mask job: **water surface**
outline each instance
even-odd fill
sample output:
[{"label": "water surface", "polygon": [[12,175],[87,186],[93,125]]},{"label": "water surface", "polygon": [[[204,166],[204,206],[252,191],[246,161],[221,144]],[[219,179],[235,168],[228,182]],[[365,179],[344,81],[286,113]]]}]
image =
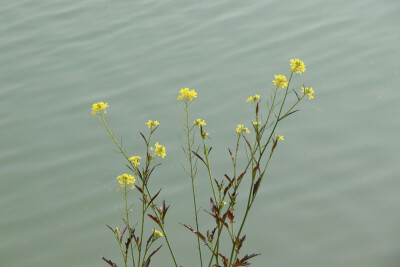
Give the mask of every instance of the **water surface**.
[{"label": "water surface", "polygon": [[[400,264],[400,212],[399,118],[400,46],[400,3],[394,0],[332,1],[255,1],[249,2],[213,1],[191,3],[183,1],[14,1],[2,1],[0,12],[0,266],[18,267],[55,266],[106,266],[99,258],[100,254],[120,262],[117,245],[104,224],[119,225],[122,204],[116,190],[115,177],[125,171],[120,155],[112,152],[113,147],[95,117],[90,115],[91,103],[102,100],[110,104],[107,117],[117,136],[124,136],[124,143],[131,154],[144,151],[137,131],[146,131],[144,121],[155,118],[161,122],[157,138],[167,149],[167,155],[153,183],[154,188],[163,187],[163,196],[171,204],[168,225],[180,265],[198,266],[194,239],[175,220],[193,224],[190,206],[190,182],[179,167],[183,159],[179,144],[181,107],[176,99],[179,88],[194,87],[200,96],[192,106],[193,118],[205,118],[210,135],[216,176],[220,177],[230,166],[226,148],[235,142],[234,128],[237,123],[249,123],[251,111],[246,97],[258,93],[266,99],[271,92],[273,74],[288,73],[289,58],[301,58],[307,64],[307,72],[296,82],[312,86],[316,92],[314,101],[306,101],[297,114],[283,123],[278,131],[286,137],[276,153],[247,227],[247,251],[263,254],[252,261],[253,266],[396,266]],[[207,176],[198,177],[198,196],[206,208],[209,194]],[[172,266],[165,246],[153,262],[154,266]]]}]

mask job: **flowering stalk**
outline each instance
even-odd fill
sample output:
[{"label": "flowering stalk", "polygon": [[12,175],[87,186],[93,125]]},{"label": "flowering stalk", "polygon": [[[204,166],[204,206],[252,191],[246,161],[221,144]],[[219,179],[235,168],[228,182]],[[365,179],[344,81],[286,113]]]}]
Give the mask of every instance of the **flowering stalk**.
[{"label": "flowering stalk", "polygon": [[[182,98],[185,102],[185,115],[186,119],[184,127],[184,131],[186,135],[187,141],[187,148],[186,155],[189,162],[189,175],[191,179],[192,194],[193,200],[194,211],[196,231],[199,232],[198,214],[197,210],[197,206],[194,181],[196,174],[195,168],[196,168],[194,161],[193,163],[192,146],[194,141],[191,135],[191,129],[189,125],[189,105],[191,100],[190,97],[190,92],[187,88],[183,91],[184,96]],[[203,266],[201,249],[200,242],[200,238],[201,237],[197,236],[198,249],[200,262],[200,265]],[[196,96],[197,98],[197,93]]]},{"label": "flowering stalk", "polygon": [[[124,158],[128,161],[130,166],[129,169],[133,171],[137,176],[138,174],[142,183],[139,182],[139,187],[143,188],[143,200],[147,199],[151,199],[153,198],[148,188],[147,184],[148,176],[143,176],[138,172],[137,168],[133,162],[130,159],[125,151],[122,147],[122,143],[120,144],[116,139],[114,135],[109,128],[105,120],[104,116],[105,110],[104,112],[102,108],[98,113],[101,121],[105,127],[110,137],[117,147]],[[164,225],[160,225],[163,235],[164,236],[172,258],[175,266],[177,267],[178,265],[166,232]],[[129,230],[129,234],[131,235],[133,234],[129,223],[129,216],[128,209],[126,204],[127,227]],[[156,209],[153,205],[150,205],[157,220],[161,221],[161,217]],[[131,250],[131,255],[133,263],[135,266],[134,259],[133,246],[131,242],[130,248]],[[165,156],[163,150],[158,151],[160,156]],[[158,125],[158,121],[155,121],[151,128]],[[144,220],[144,213],[142,213],[142,227]],[[138,247],[138,252],[142,249]],[[150,133],[152,134],[154,130]],[[148,142],[146,144],[148,147]],[[140,266],[140,263],[137,264]],[[146,165],[150,163],[148,162]]]},{"label": "flowering stalk", "polygon": [[[281,103],[278,115],[276,120],[265,145],[264,146],[258,157],[258,162],[260,162],[267,146],[269,143],[281,118],[281,114],[288,94],[288,90],[290,85],[291,80],[293,76],[293,71],[292,71],[288,82],[286,82],[286,78],[282,75],[275,75],[275,79],[274,83],[277,87],[274,94],[274,98],[273,103],[276,96],[276,91],[281,87],[286,87],[286,88],[282,103]],[[257,191],[254,191],[255,182],[254,182],[256,173],[254,170],[252,173],[252,180],[248,196],[247,204],[245,213],[243,218],[238,232],[236,236],[239,238],[242,231],[248,215],[254,201]],[[272,149],[267,161],[262,172],[259,173],[258,187],[261,182],[269,163],[273,153],[274,149]],[[234,259],[233,260],[233,256],[235,251],[236,245],[234,242],[232,245],[231,254],[229,262],[231,264],[236,261],[238,255],[238,251],[236,251]],[[273,105],[272,103],[265,125],[266,125],[271,114],[273,110]],[[251,158],[250,162],[253,162],[253,158]]]},{"label": "flowering stalk", "polygon": [[[101,121],[105,127],[110,137],[117,146],[120,151],[127,160],[129,161],[128,157],[122,147],[117,141],[114,136],[111,132],[105,120],[103,112],[100,112],[100,116],[99,117]],[[130,235],[132,234],[131,231],[129,219],[129,216],[127,202],[126,187],[125,190],[125,208],[127,223],[127,227]],[[134,258],[133,247],[131,244],[130,248],[132,260],[134,266]],[[108,103],[107,106],[108,108]]]}]

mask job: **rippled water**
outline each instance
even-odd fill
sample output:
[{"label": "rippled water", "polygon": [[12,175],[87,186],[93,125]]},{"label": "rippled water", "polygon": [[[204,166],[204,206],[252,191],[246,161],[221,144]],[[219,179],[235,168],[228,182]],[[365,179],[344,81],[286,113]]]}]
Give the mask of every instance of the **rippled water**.
[{"label": "rippled water", "polygon": [[[118,248],[105,224],[120,225],[121,200],[116,191],[115,177],[125,170],[120,155],[112,152],[113,147],[97,120],[89,114],[92,102],[103,100],[111,104],[107,116],[118,137],[123,135],[128,151],[141,151],[142,147],[138,133],[149,118],[161,121],[157,139],[167,147],[167,154],[153,187],[163,186],[163,195],[171,204],[168,228],[175,242],[179,263],[185,266],[198,266],[194,238],[172,219],[192,224],[191,211],[184,200],[190,199],[190,182],[178,166],[182,160],[179,143],[181,107],[176,98],[180,87],[195,88],[200,96],[192,106],[193,116],[205,118],[212,137],[213,163],[219,176],[230,166],[226,146],[233,146],[235,124],[250,121],[250,110],[244,99],[258,92],[265,97],[271,92],[273,74],[287,73],[289,58],[303,58],[308,70],[297,83],[311,85],[316,92],[314,101],[304,103],[300,112],[282,124],[280,131],[286,138],[272,162],[269,177],[265,180],[247,227],[247,251],[263,254],[252,261],[254,266],[400,266],[400,260],[400,186],[399,143],[400,57],[400,2],[395,0],[315,1],[254,1],[250,2],[224,1],[193,2],[177,1],[15,1],[2,1],[0,11],[0,266],[106,266],[99,258],[100,254],[120,261]],[[153,266],[172,266],[165,246],[154,259]],[[198,194],[206,208],[209,194],[207,180],[200,177]]]}]

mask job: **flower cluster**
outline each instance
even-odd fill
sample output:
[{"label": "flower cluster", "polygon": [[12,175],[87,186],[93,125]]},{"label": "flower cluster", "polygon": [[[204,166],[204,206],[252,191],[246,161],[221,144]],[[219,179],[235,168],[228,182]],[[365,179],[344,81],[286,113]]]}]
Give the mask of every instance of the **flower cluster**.
[{"label": "flower cluster", "polygon": [[246,127],[243,126],[245,125],[240,124],[238,126],[237,124],[236,132],[239,134],[244,133],[242,132],[246,133],[250,133],[249,129]]},{"label": "flower cluster", "polygon": [[160,156],[163,158],[166,156],[166,148],[162,145],[160,145],[157,141],[155,144],[155,148],[152,147],[149,149],[154,150],[155,155]]},{"label": "flower cluster", "polygon": [[278,89],[283,88],[289,85],[288,84],[286,77],[283,75],[274,75],[275,79],[276,80],[273,80],[274,85],[276,85]]},{"label": "flower cluster", "polygon": [[159,238],[164,236],[163,233],[162,233],[159,231],[155,229],[152,229],[153,233],[153,241],[157,240]]},{"label": "flower cluster", "polygon": [[204,132],[203,130],[202,137],[204,139],[209,136],[209,133],[208,132]]},{"label": "flower cluster", "polygon": [[135,187],[133,185],[134,184],[136,180],[135,179],[133,176],[125,173],[121,175],[116,178],[118,181],[121,187],[122,188],[126,188],[126,185],[131,185],[130,190],[134,189]]},{"label": "flower cluster", "polygon": [[259,121],[254,121],[256,122],[252,122],[253,126],[255,127],[259,127],[261,124],[261,122]]},{"label": "flower cluster", "polygon": [[140,163],[139,160],[142,158],[139,156],[133,156],[129,158],[129,161],[133,163],[132,164],[136,165],[134,166],[136,167],[141,164]]},{"label": "flower cluster", "polygon": [[198,118],[195,122],[194,120],[194,125],[199,127],[200,129],[201,126],[205,126],[206,124],[205,120],[203,120],[199,118],[199,120]]},{"label": "flower cluster", "polygon": [[255,103],[260,97],[260,95],[256,94],[255,95],[248,98],[247,101],[248,102],[254,102]]},{"label": "flower cluster", "polygon": [[309,87],[304,87],[303,85],[302,90],[302,92],[305,94],[307,94],[310,100],[314,98],[313,94],[315,93],[313,89],[311,88],[313,87],[307,88]]},{"label": "flower cluster", "polygon": [[147,120],[149,121],[145,124],[147,124],[149,129],[153,129],[152,128],[159,125],[159,122],[157,120],[153,121],[151,120]]},{"label": "flower cluster", "polygon": [[91,114],[94,115],[97,113],[101,113],[104,109],[104,113],[106,113],[106,108],[109,107],[108,103],[101,102],[97,102],[92,105],[92,110]]},{"label": "flower cluster", "polygon": [[304,61],[303,63],[300,59],[291,59],[290,62],[291,70],[292,74],[294,72],[301,73],[305,72],[306,68],[305,67]]},{"label": "flower cluster", "polygon": [[195,90],[191,90],[188,88],[183,88],[179,91],[180,95],[178,96],[178,100],[181,101],[185,98],[192,102],[193,98],[197,98],[197,94]]}]

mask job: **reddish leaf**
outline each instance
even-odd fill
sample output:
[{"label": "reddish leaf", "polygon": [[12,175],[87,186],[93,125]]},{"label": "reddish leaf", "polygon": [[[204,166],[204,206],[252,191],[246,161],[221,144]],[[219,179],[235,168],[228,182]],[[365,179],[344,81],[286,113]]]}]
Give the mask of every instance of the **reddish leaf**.
[{"label": "reddish leaf", "polygon": [[233,155],[230,149],[228,147],[228,150],[232,160],[233,163],[234,161]]},{"label": "reddish leaf", "polygon": [[140,134],[144,140],[147,145],[147,141],[144,135],[142,135],[144,134],[140,132]]},{"label": "reddish leaf", "polygon": [[[256,107],[256,116],[257,114],[258,115],[259,109],[259,102],[257,102]],[[257,116],[257,117],[258,117],[258,116]]]},{"label": "reddish leaf", "polygon": [[229,219],[231,224],[235,223],[234,222],[233,219],[234,221],[234,216],[230,210],[227,210],[226,215],[227,213],[228,219]]},{"label": "reddish leaf", "polygon": [[251,153],[252,155],[252,148],[249,142],[245,136],[243,135],[242,135],[246,142],[248,146]]},{"label": "reddish leaf", "polygon": [[224,266],[225,267],[227,267],[229,263],[228,259],[220,253],[217,254],[222,258]]},{"label": "reddish leaf", "polygon": [[142,188],[137,185],[135,185],[135,187],[143,196],[143,192]]},{"label": "reddish leaf", "polygon": [[211,243],[213,241],[215,232],[216,232],[217,227],[216,227],[211,231],[211,235],[208,229],[207,232],[207,237],[209,242]]},{"label": "reddish leaf", "polygon": [[122,239],[124,235],[127,228],[127,227],[126,225],[121,233],[120,240],[121,243],[122,241]]},{"label": "reddish leaf", "polygon": [[206,163],[200,155],[194,151],[191,152],[196,156],[207,166],[207,164]]},{"label": "reddish leaf", "polygon": [[113,267],[117,267],[117,265],[113,262],[112,261],[105,258],[106,257],[100,257],[111,266]]},{"label": "reddish leaf", "polygon": [[278,142],[278,139],[275,139],[274,143],[272,147],[271,152],[272,153],[276,147]]},{"label": "reddish leaf", "polygon": [[257,165],[253,168],[252,172],[253,178],[255,175],[257,170],[261,171],[260,170],[258,165]]},{"label": "reddish leaf", "polygon": [[153,167],[152,167],[147,176],[146,183],[148,180],[155,168],[161,165],[161,163],[160,163],[158,164],[157,164]]},{"label": "reddish leaf", "polygon": [[224,174],[225,178],[231,183],[232,183],[232,179],[226,174]]},{"label": "reddish leaf", "polygon": [[152,240],[154,236],[154,232],[153,232],[148,239],[146,244],[146,248],[147,248],[149,244]]},{"label": "reddish leaf", "polygon": [[238,258],[237,260],[233,266],[233,267],[244,266],[250,266],[250,263],[246,261],[256,256],[261,255],[259,254],[252,254],[250,255],[246,254],[243,258],[239,260]]},{"label": "reddish leaf", "polygon": [[105,225],[114,233],[115,233],[114,229],[108,225]]},{"label": "reddish leaf", "polygon": [[157,225],[160,225],[160,223],[158,219],[152,215],[150,214],[148,214],[149,217],[155,221]]},{"label": "reddish leaf", "polygon": [[218,221],[222,223],[228,230],[229,232],[229,227],[227,223],[221,218],[217,215],[214,215],[207,211],[204,211],[213,217]]},{"label": "reddish leaf", "polygon": [[218,215],[219,214],[219,210],[218,209],[214,203],[211,197],[210,198],[211,209],[214,215]]},{"label": "reddish leaf", "polygon": [[157,197],[161,191],[161,188],[152,198],[150,202],[149,203],[150,206],[151,204]]},{"label": "reddish leaf", "polygon": [[253,192],[253,200],[259,188],[261,180],[261,177],[259,177],[255,183],[254,185]]},{"label": "reddish leaf", "polygon": [[236,238],[235,242],[236,246],[236,251],[238,255],[239,253],[239,252],[246,238],[246,235],[245,235],[241,238]]},{"label": "reddish leaf", "polygon": [[162,246],[161,244],[158,248],[149,255],[148,260],[150,260],[153,255],[157,252],[158,252],[158,251]]},{"label": "reddish leaf", "polygon": [[199,232],[192,228],[192,227],[185,224],[179,223],[184,226],[196,235],[206,244],[207,242],[206,243],[206,238]]},{"label": "reddish leaf", "polygon": [[164,225],[164,220],[167,212],[169,208],[169,207],[170,206],[166,207],[165,201],[164,199],[159,209],[158,210],[161,215],[161,220]]},{"label": "reddish leaf", "polygon": [[246,172],[242,172],[237,179],[239,183],[241,180],[244,176]]}]

